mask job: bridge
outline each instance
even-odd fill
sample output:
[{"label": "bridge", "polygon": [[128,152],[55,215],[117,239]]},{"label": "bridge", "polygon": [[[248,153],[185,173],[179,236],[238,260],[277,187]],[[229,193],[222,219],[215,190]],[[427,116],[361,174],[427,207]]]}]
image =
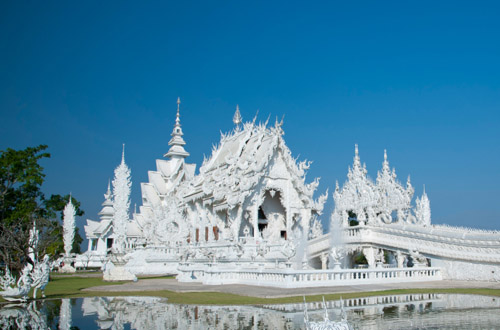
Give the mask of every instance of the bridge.
[{"label": "bridge", "polygon": [[[423,226],[405,223],[390,223],[392,224],[365,225],[340,228],[341,234],[337,235],[348,250],[353,251],[362,251],[371,267],[375,266],[375,254],[381,249],[392,254],[401,268],[402,260],[396,260],[411,255],[410,251],[417,249],[419,254],[428,259],[430,265],[443,268],[443,278],[467,280],[489,280],[500,281],[500,232],[494,231],[487,231],[465,228],[436,225]],[[309,259],[319,258],[324,264],[332,245],[331,234],[325,234],[309,241],[308,250]]]}]

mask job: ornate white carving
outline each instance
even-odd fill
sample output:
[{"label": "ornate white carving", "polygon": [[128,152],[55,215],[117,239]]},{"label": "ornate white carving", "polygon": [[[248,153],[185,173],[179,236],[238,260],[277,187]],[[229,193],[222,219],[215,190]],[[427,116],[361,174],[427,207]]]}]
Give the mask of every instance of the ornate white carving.
[{"label": "ornate white carving", "polygon": [[69,257],[72,249],[75,231],[75,208],[71,201],[71,194],[68,203],[65,207],[63,211],[63,234],[64,248],[66,257]]},{"label": "ornate white carving", "polygon": [[314,216],[312,222],[310,233],[309,235],[309,239],[313,239],[322,235],[323,235],[323,227],[321,223],[321,222],[317,216]]},{"label": "ornate white carving", "polygon": [[[0,291],[0,295],[7,301],[25,301],[28,299],[28,295],[32,285],[32,280],[30,275],[30,271],[29,267],[25,266],[17,282],[13,286],[12,280],[13,282],[10,272],[6,272],[3,277],[2,282],[2,291]],[[6,285],[5,288],[3,285]]]},{"label": "ornate white carving", "polygon": [[423,195],[422,195],[420,199],[418,197],[416,200],[415,216],[416,220],[417,223],[422,225],[423,226],[430,226],[431,224],[431,215],[430,202],[424,189]]},{"label": "ornate white carving", "polygon": [[407,187],[405,190],[397,180],[395,169],[391,171],[387,157],[386,149],[384,152],[384,158],[382,170],[378,172],[376,183],[376,190],[377,188],[379,198],[376,211],[382,215],[383,222],[392,222],[392,212],[396,210],[399,221],[405,221],[405,211],[410,208],[411,200],[413,196],[414,190],[410,183],[410,179],[408,176]]},{"label": "ornate white carving", "polygon": [[122,252],[125,250],[127,225],[129,221],[130,195],[131,189],[130,168],[126,165],[124,155],[124,148],[123,146],[122,160],[118,167],[115,169],[113,183],[113,206],[114,210],[113,223],[113,229],[115,237],[113,244],[113,251]]},{"label": "ornate white carving", "polygon": [[[411,184],[409,176],[405,188],[398,182],[395,170],[390,168],[385,149],[384,152],[384,159],[381,171],[378,172],[377,177],[376,184],[371,181],[367,176],[366,166],[361,164],[357,145],[356,144],[353,166],[348,171],[348,179],[341,190],[337,182],[334,194],[335,208],[344,220],[342,224],[346,225],[348,215],[350,211],[361,224],[388,224],[396,221],[412,223],[416,222],[422,225],[430,225],[430,209],[427,196],[423,197],[425,206],[417,199],[417,208],[419,208],[418,220],[411,214],[411,202],[414,193],[414,189]],[[429,215],[423,220],[423,213]],[[427,210],[423,210],[424,206]]]}]

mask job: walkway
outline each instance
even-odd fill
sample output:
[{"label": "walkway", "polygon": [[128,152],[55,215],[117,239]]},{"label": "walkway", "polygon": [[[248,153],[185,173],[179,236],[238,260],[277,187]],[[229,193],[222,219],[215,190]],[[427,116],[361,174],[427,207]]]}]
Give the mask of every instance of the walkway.
[{"label": "walkway", "polygon": [[408,283],[381,284],[350,286],[318,287],[314,288],[307,288],[287,289],[257,286],[239,285],[204,285],[200,283],[187,282],[179,282],[175,279],[141,279],[138,281],[118,285],[91,287],[83,291],[128,292],[141,291],[157,291],[166,290],[178,292],[221,292],[253,297],[270,298],[310,295],[319,295],[339,293],[379,291],[395,289],[411,289],[418,288],[431,289],[454,288],[481,288],[500,289],[500,282],[443,281]]}]

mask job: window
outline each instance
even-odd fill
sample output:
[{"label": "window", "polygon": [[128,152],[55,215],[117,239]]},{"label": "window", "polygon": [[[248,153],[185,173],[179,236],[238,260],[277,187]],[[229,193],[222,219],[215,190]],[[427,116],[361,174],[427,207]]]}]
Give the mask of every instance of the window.
[{"label": "window", "polygon": [[93,238],[95,239],[91,239],[91,251],[93,251],[97,250],[97,239]]}]

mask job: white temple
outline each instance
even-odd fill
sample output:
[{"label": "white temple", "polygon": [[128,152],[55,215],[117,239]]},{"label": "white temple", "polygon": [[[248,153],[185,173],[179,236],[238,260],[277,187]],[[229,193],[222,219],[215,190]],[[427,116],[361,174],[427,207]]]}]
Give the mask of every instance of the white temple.
[{"label": "white temple", "polygon": [[283,138],[282,122],[257,124],[255,120],[243,124],[238,107],[234,116],[235,130],[221,136],[221,140],[196,173],[196,165],[185,162],[189,154],[186,150],[180,120],[180,100],[178,100],[176,120],[165,158],[156,161],[157,170],[148,172],[149,182],[141,184],[142,204],[128,221],[118,221],[116,212],[128,212],[128,207],[118,207],[108,185],[99,221],[87,220],[85,230],[89,243],[88,251],[79,257],[77,263],[81,267],[103,267],[110,259],[108,255],[119,236],[125,235],[124,250],[127,255],[127,270],[135,274],[178,274],[179,281],[198,281],[208,284],[238,283],[290,287],[318,286],[399,281],[438,280],[442,278],[500,280],[500,233],[431,225],[430,201],[425,193],[412,204],[414,190],[408,177],[406,188],[398,182],[395,170],[390,168],[386,152],[375,182],[368,178],[366,168],[361,163],[357,145],[352,167],[348,171],[348,179],[341,189],[337,183],[334,195],[335,209],[331,216],[331,233],[323,234],[320,219],[328,193],[313,198],[320,179],[306,183],[306,173],[311,163],[293,158]]}]

